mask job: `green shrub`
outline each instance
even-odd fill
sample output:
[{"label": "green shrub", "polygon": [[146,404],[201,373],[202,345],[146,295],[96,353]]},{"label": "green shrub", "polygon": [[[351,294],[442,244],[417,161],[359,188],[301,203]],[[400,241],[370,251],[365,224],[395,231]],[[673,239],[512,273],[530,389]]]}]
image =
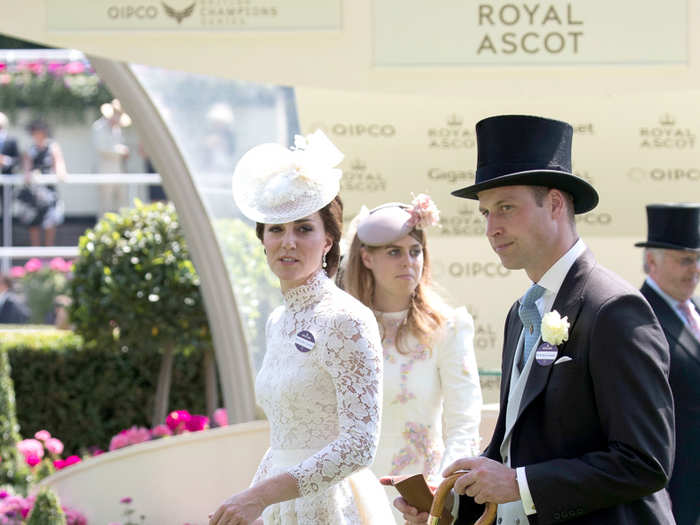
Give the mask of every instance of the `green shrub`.
[{"label": "green shrub", "polygon": [[[12,366],[17,403],[17,416],[23,436],[30,437],[38,430],[45,429],[63,441],[65,446],[64,457],[91,446],[106,449],[112,436],[123,429],[136,425],[149,426],[154,399],[155,384],[160,358],[156,352],[126,351],[83,345],[82,338],[68,331],[49,330],[33,332],[0,332],[0,353],[7,352]],[[204,375],[202,369],[202,352],[194,349],[191,353],[175,355],[171,400],[174,408],[188,410],[193,413],[204,413]]]},{"label": "green shrub", "polygon": [[23,457],[16,446],[20,439],[15,409],[15,393],[10,372],[10,366],[7,353],[0,347],[0,475],[0,485],[9,484],[21,491],[26,490],[30,480],[30,473]]},{"label": "green shrub", "polygon": [[27,519],[26,525],[66,525],[66,518],[61,506],[57,495],[50,488],[42,488],[37,495],[33,508]]},{"label": "green shrub", "polygon": [[80,256],[74,263],[70,292],[73,302],[70,308],[70,315],[78,333],[86,340],[112,346],[116,340],[119,345],[145,350],[163,347],[166,342],[174,341],[179,348],[209,344],[207,320],[199,287],[199,278],[189,257],[185,240],[172,204],[160,202],[145,205],[136,200],[136,208],[122,210],[121,214],[107,213],[92,230],[88,230],[79,240]]},{"label": "green shrub", "polygon": [[211,337],[200,291],[200,281],[188,253],[187,247],[173,204],[159,202],[146,205],[137,200],[134,208],[121,210],[120,214],[106,213],[93,230],[87,230],[79,242],[80,255],[74,264],[70,292],[73,302],[69,310],[77,332],[87,341],[103,348],[118,346],[124,349],[151,353],[159,350],[163,355],[160,372],[154,375],[158,380],[152,424],[162,421],[167,413],[173,355],[177,350],[212,349]]}]

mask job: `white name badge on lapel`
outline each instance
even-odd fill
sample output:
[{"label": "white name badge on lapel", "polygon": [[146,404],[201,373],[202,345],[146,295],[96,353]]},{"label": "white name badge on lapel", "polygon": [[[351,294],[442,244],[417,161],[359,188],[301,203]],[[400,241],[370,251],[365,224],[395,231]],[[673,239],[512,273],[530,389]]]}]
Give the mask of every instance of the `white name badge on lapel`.
[{"label": "white name badge on lapel", "polygon": [[296,334],[295,339],[295,345],[297,349],[301,352],[308,352],[313,349],[315,343],[315,339],[312,333],[308,331],[304,330]]},{"label": "white name badge on lapel", "polygon": [[557,347],[547,342],[544,342],[537,348],[535,357],[538,364],[542,366],[549,366],[556,360],[558,353]]}]

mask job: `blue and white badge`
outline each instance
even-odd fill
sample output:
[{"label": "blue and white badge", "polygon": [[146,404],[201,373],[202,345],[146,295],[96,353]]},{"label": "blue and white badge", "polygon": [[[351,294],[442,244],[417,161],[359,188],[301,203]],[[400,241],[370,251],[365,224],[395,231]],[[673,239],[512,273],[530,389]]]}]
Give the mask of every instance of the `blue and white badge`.
[{"label": "blue and white badge", "polygon": [[296,334],[295,339],[295,345],[297,349],[301,352],[308,352],[313,349],[315,343],[315,339],[312,333],[308,331],[304,330]]},{"label": "blue and white badge", "polygon": [[537,348],[535,357],[538,364],[542,366],[549,366],[556,360],[558,353],[557,347],[547,342],[544,342]]}]

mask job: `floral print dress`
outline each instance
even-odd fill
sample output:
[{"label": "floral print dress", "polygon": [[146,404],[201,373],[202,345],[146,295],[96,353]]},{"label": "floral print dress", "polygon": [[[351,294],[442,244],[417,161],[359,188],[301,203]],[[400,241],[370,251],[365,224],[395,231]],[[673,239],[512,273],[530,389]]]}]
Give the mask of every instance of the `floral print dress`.
[{"label": "floral print dress", "polygon": [[[436,337],[432,349],[422,344],[410,334],[406,339],[406,348],[400,353],[395,342],[397,329],[406,320],[407,310],[389,313],[374,312],[384,331],[383,349],[384,361],[384,394],[381,438],[376,458],[371,470],[378,476],[424,473],[430,484],[436,485],[440,482],[442,469],[460,457],[479,455],[480,451],[479,427],[482,403],[482,398],[473,344],[474,324],[471,316],[464,307],[447,311],[448,321]],[[398,495],[394,488],[388,488],[387,495],[392,499]],[[403,523],[399,514],[395,513],[398,523]]]}]

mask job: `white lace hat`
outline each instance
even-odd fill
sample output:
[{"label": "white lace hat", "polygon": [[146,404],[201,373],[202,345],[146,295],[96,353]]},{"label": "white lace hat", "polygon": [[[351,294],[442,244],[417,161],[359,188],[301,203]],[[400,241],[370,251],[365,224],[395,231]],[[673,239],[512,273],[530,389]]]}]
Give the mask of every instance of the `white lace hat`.
[{"label": "white lace hat", "polygon": [[295,135],[295,147],[288,149],[276,143],[267,143],[256,146],[244,154],[238,163],[233,174],[232,185],[234,201],[244,215],[255,222],[270,224],[280,224],[294,221],[307,216],[319,210],[332,201],[339,192],[342,172],[338,167],[344,156],[320,129],[305,137]]}]

